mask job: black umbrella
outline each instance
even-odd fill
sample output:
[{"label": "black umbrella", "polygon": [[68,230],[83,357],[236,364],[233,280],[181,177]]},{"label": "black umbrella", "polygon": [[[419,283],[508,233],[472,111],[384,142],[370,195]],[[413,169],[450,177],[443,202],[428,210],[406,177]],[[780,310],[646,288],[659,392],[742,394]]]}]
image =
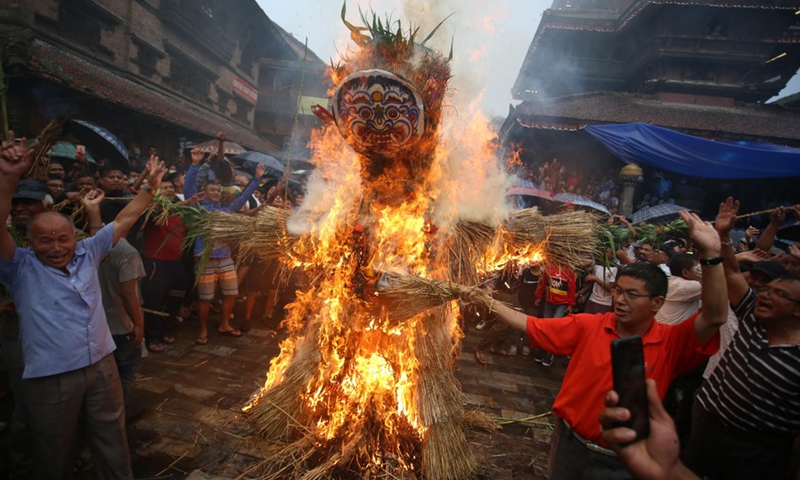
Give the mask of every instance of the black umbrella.
[{"label": "black umbrella", "polygon": [[[255,168],[255,164],[261,164],[265,166],[268,175],[278,178],[284,176],[285,167],[278,159],[273,156],[254,151],[249,151],[237,155],[232,158],[232,160],[240,162],[245,169],[249,170]],[[245,162],[251,162],[249,165]]]},{"label": "black umbrella", "polygon": [[107,129],[91,122],[71,119],[70,129],[74,136],[78,138],[93,154],[96,158],[107,158],[115,165],[129,167],[129,157],[127,149],[119,139]]},{"label": "black umbrella", "polygon": [[673,204],[666,203],[649,207],[645,207],[634,213],[631,217],[631,223],[634,224],[644,223],[657,224],[661,224],[668,223],[680,217],[679,216],[678,212],[691,209]]}]

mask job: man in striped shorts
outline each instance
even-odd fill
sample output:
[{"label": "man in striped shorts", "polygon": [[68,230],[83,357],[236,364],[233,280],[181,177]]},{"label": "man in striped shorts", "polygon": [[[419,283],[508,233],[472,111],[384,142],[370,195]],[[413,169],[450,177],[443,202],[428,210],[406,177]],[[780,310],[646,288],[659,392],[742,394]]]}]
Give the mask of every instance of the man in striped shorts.
[{"label": "man in striped shorts", "polygon": [[739,205],[730,198],[720,206],[716,227],[722,240],[728,296],[739,321],[739,327],[713,373],[702,385],[696,397],[694,406],[692,435],[684,455],[685,464],[699,476],[709,479],[724,479],[785,478],[795,438],[800,430],[800,276],[789,274],[776,278],[758,291],[750,288],[739,270],[729,236]]},{"label": "man in striped shorts", "polygon": [[[198,280],[198,318],[200,325],[200,331],[195,343],[205,346],[208,342],[208,329],[207,324],[211,300],[213,300],[218,283],[223,296],[220,325],[217,332],[221,335],[240,337],[242,333],[230,324],[230,319],[238,292],[238,284],[235,266],[229,248],[216,245],[204,266],[201,259],[204,249],[202,239],[198,239],[195,244],[195,270]],[[203,187],[204,199],[200,205],[207,210],[233,213],[238,212],[252,195],[258,186],[265,171],[264,166],[260,164],[255,168],[255,176],[241,194],[227,205],[222,204],[222,186],[218,180],[209,179]],[[187,171],[184,188],[184,195],[190,197],[197,193],[197,175],[205,154],[194,149],[191,153],[192,164]]]}]

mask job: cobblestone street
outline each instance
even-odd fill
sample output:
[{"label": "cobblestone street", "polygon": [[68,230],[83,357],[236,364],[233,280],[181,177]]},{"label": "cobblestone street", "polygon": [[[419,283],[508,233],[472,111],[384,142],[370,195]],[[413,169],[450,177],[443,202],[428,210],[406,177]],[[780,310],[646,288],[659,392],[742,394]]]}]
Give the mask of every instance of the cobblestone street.
[{"label": "cobblestone street", "polygon": [[[187,322],[178,326],[179,341],[164,354],[151,354],[145,359],[131,394],[130,404],[133,414],[128,427],[135,477],[139,479],[189,479],[193,480],[247,478],[246,472],[260,462],[259,447],[264,441],[252,435],[250,426],[239,409],[262,383],[271,358],[278,353],[278,338],[273,338],[266,328],[258,325],[240,339],[211,334],[209,345],[194,345],[196,323]],[[545,368],[525,356],[504,357],[488,354],[489,365],[484,368],[475,361],[473,351],[482,333],[473,330],[464,340],[457,366],[457,377],[462,385],[467,405],[484,409],[488,413],[505,419],[530,417],[547,412],[563,376],[565,359],[558,359],[553,367]],[[495,480],[543,478],[550,432],[547,428],[534,428],[518,423],[508,423],[496,435],[470,431],[468,437],[481,467],[479,477]],[[78,478],[95,479],[90,463]],[[536,421],[552,422],[549,416]]]}]

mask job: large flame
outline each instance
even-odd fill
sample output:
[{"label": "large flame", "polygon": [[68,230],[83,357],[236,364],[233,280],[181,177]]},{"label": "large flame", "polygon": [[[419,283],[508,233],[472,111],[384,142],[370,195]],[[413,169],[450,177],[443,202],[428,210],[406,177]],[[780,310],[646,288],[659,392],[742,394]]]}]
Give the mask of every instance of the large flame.
[{"label": "large flame", "polygon": [[[450,371],[461,332],[453,314],[455,305],[436,308],[409,318],[400,318],[376,294],[375,286],[383,271],[441,280],[452,280],[447,240],[460,221],[480,221],[495,226],[509,212],[502,199],[507,180],[495,160],[496,137],[487,120],[476,112],[476,102],[461,109],[462,115],[444,114],[452,124],[440,135],[437,129],[442,113],[443,88],[450,73],[439,68],[440,78],[417,78],[418,89],[440,103],[425,112],[431,115],[425,135],[415,147],[418,157],[373,165],[386,159],[365,159],[350,148],[335,126],[330,124],[312,137],[313,161],[318,167],[310,178],[305,203],[286,227],[304,240],[295,243],[286,262],[290,267],[307,271],[311,286],[290,305],[284,325],[289,335],[280,345],[281,353],[272,361],[265,385],[248,409],[261,402],[274,402],[269,396],[292,378],[302,378],[296,422],[304,426],[302,435],[313,438],[316,446],[338,445],[337,461],[356,461],[362,471],[404,472],[426,470],[422,457],[437,455],[436,449],[424,451],[422,444],[452,436],[458,449],[466,449],[460,393]],[[472,268],[486,274],[511,265],[542,262],[542,244],[523,248],[510,247],[503,230],[498,228],[490,248],[472,261]],[[364,49],[362,57],[350,59],[352,66],[373,65],[376,49]],[[463,473],[451,471],[444,458],[442,473],[425,472],[433,478],[456,478]],[[347,70],[332,69],[334,84],[346,76]],[[474,472],[474,464],[462,468]]]}]

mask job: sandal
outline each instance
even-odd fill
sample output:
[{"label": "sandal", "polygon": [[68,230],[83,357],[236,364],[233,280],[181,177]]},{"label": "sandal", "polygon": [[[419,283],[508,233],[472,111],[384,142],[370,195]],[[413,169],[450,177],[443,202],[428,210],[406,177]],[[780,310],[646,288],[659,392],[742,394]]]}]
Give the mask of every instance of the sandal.
[{"label": "sandal", "polygon": [[146,345],[147,350],[152,353],[162,353],[167,350],[166,349],[166,348],[158,343],[151,343]]},{"label": "sandal", "polygon": [[475,357],[477,362],[481,365],[486,366],[488,363],[487,359],[486,361],[485,353],[483,349],[476,349],[474,352]]},{"label": "sandal", "polygon": [[218,330],[218,333],[223,336],[227,336],[231,337],[238,338],[242,336],[242,332],[237,329],[234,329],[230,330],[225,330],[227,331]]},{"label": "sandal", "polygon": [[161,339],[161,343],[169,345],[175,344],[178,340],[174,337],[170,336],[163,336]]},{"label": "sandal", "polygon": [[208,337],[207,335],[205,336],[200,336],[196,337],[195,342],[198,345],[204,345],[208,344]]}]

